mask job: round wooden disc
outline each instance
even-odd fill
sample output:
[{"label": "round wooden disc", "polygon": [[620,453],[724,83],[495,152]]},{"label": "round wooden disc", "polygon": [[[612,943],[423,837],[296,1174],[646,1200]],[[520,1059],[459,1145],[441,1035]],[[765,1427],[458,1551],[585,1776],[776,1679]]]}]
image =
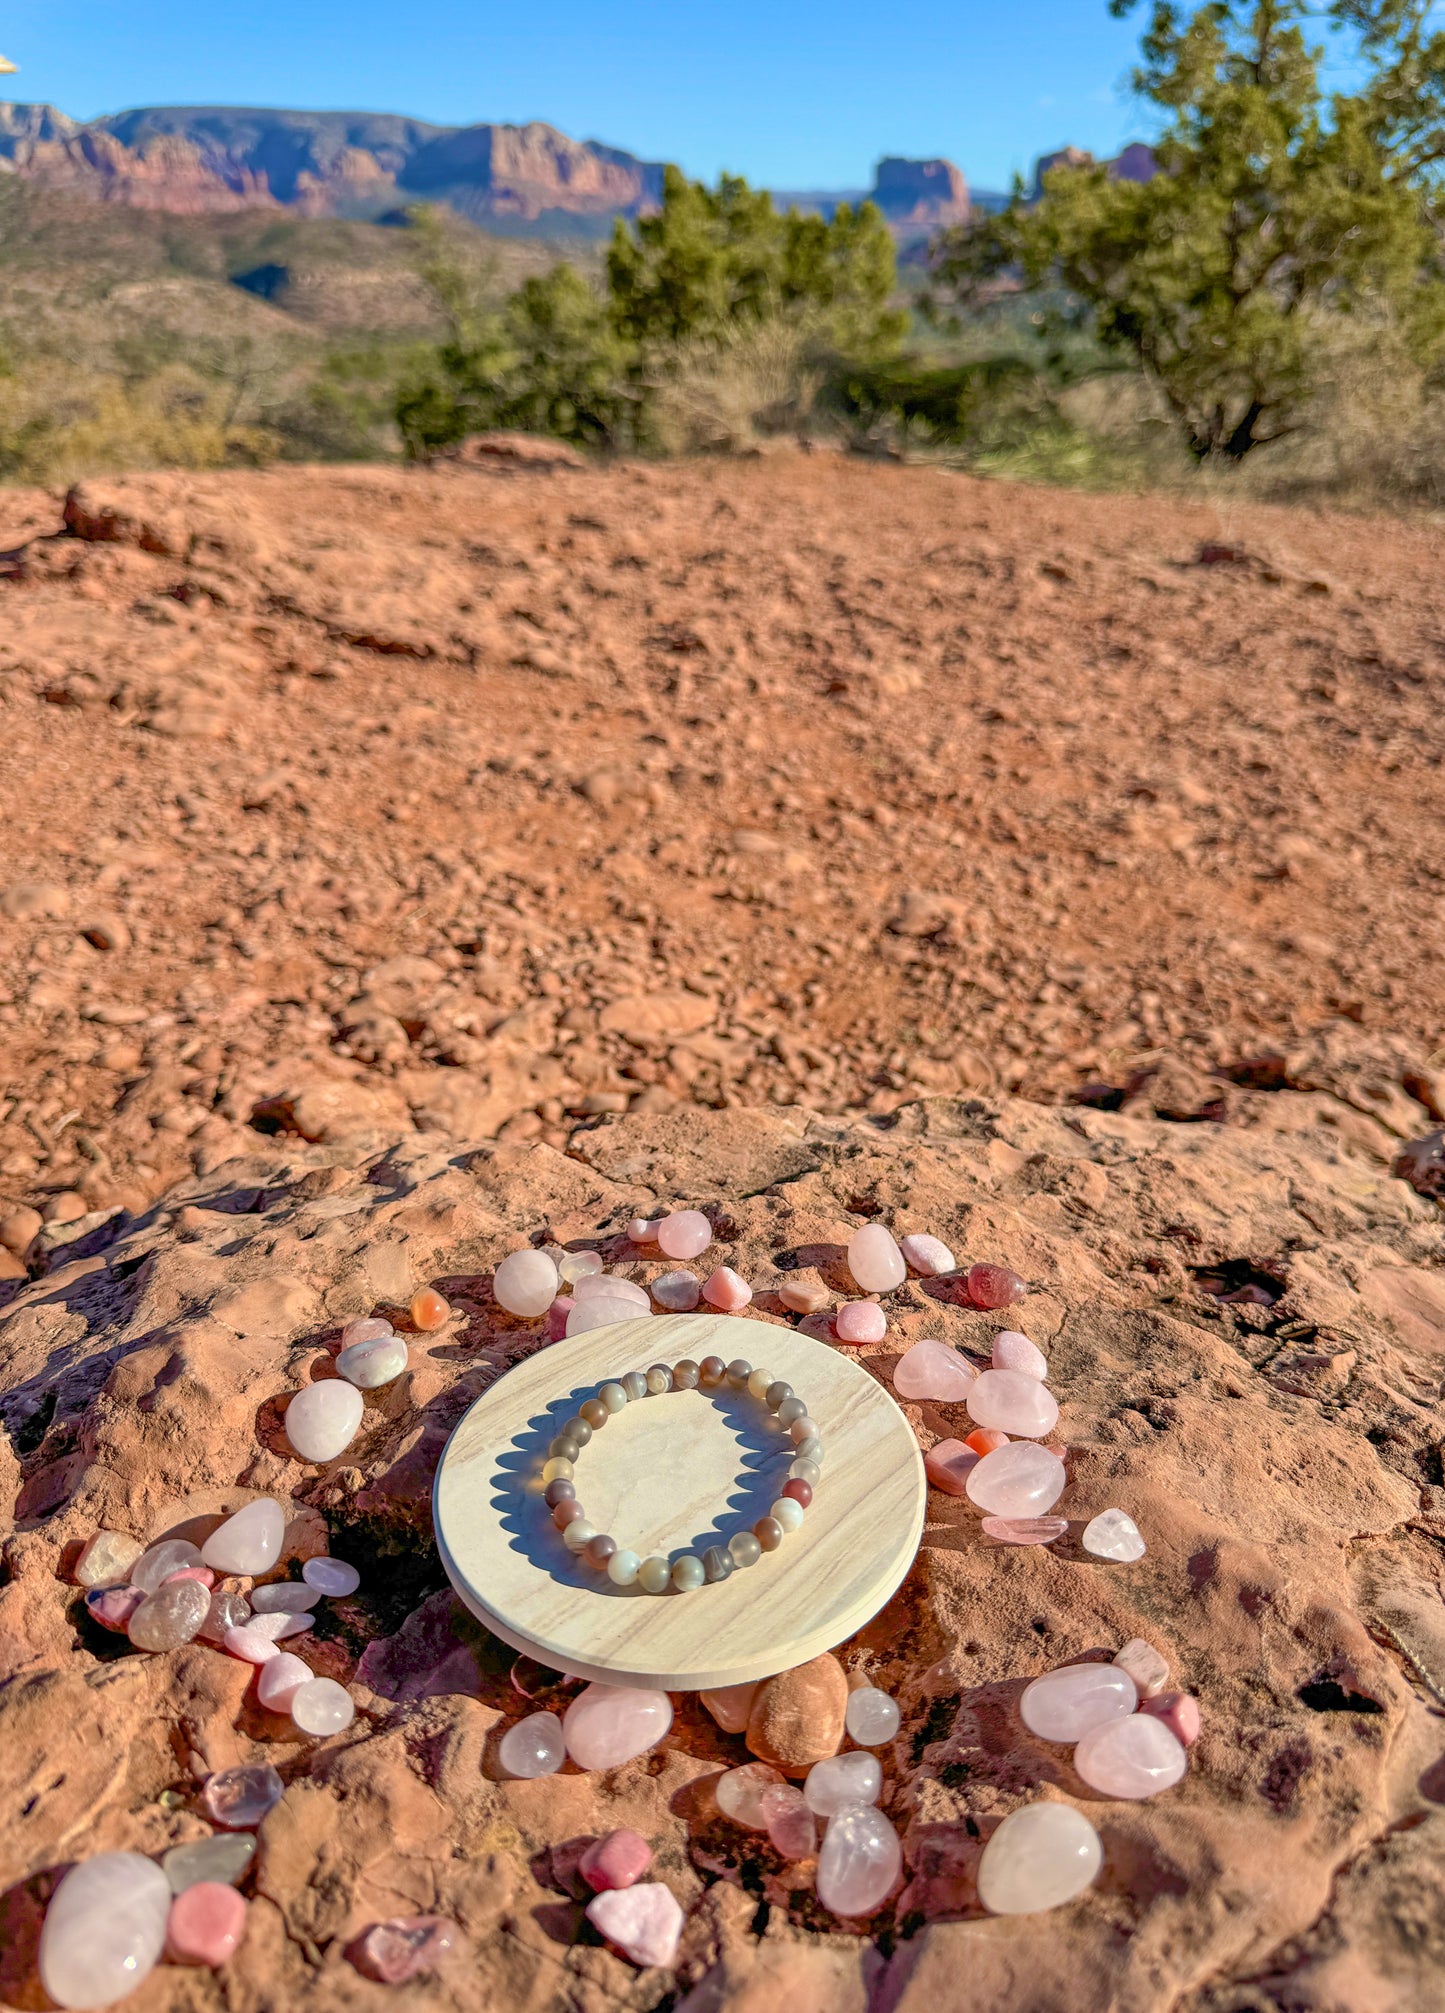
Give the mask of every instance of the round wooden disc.
[{"label": "round wooden disc", "polygon": [[[493,1633],[544,1663],[584,1679],[685,1691],[754,1681],[795,1666],[846,1640],[882,1607],[901,1583],[917,1551],[926,1505],[926,1477],[913,1431],[888,1393],[845,1354],[788,1328],[710,1314],[642,1317],[557,1342],[512,1369],[470,1407],[448,1441],[436,1477],[432,1507],[441,1557],[460,1598]],[[801,1528],[755,1565],[683,1595],[619,1587],[569,1554],[542,1500],[539,1472],[550,1439],[600,1383],[629,1371],[710,1355],[760,1362],[792,1385],[820,1427],[825,1449],[823,1476]],[[728,1392],[675,1391],[629,1404],[594,1435],[577,1462],[576,1487],[589,1521],[644,1557],[723,1544],[767,1513],[787,1477],[792,1446],[757,1399]]]}]

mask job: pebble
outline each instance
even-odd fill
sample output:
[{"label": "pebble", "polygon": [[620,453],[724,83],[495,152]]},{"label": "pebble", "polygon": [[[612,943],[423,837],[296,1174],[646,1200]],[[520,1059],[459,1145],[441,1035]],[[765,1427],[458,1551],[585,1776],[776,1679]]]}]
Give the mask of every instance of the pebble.
[{"label": "pebble", "polygon": [[74,1577],[78,1585],[88,1589],[113,1587],[130,1583],[131,1569],[142,1555],[144,1547],[131,1535],[107,1530],[95,1532],[86,1543],[75,1565]]},{"label": "pebble", "polygon": [[279,1558],[285,1534],[286,1518],[281,1504],[271,1497],[261,1497],[246,1506],[219,1526],[204,1543],[200,1557],[204,1564],[224,1574],[256,1576],[270,1570]]},{"label": "pebble", "polygon": [[360,1341],[341,1350],[335,1360],[337,1376],[361,1390],[381,1388],[407,1370],[409,1360],[408,1345],[404,1337],[390,1332],[387,1336]]},{"label": "pebble", "polygon": [[778,1287],[778,1297],[789,1311],[805,1316],[823,1311],[829,1304],[831,1297],[828,1289],[820,1282],[800,1278],[786,1280]]},{"label": "pebble", "polygon": [[114,1633],[126,1633],[131,1619],[139,1607],[148,1597],[141,1589],[132,1586],[95,1589],[85,1596],[85,1606],[90,1617],[101,1626]]},{"label": "pebble", "polygon": [[289,1709],[294,1724],[311,1736],[321,1738],[343,1731],[352,1724],[355,1715],[353,1701],[345,1687],[330,1678],[312,1676],[290,1696]]},{"label": "pebble", "polygon": [[1095,1556],[1116,1562],[1131,1563],[1144,1556],[1147,1548],[1134,1521],[1122,1510],[1113,1507],[1100,1513],[1087,1524],[1081,1536],[1081,1543],[1085,1551]]},{"label": "pebble", "polygon": [[882,1906],[898,1880],[902,1869],[901,1845],[893,1825],[882,1811],[872,1806],[850,1806],[838,1812],[828,1823],[819,1859],[816,1886],[819,1899],[832,1913],[845,1917],[867,1916]]},{"label": "pebble", "polygon": [[562,1722],[555,1713],[541,1712],[529,1716],[507,1729],[499,1743],[499,1757],[502,1767],[511,1778],[533,1779],[553,1774],[561,1767],[566,1755],[566,1744]]},{"label": "pebble", "polygon": [[855,1346],[882,1341],[887,1334],[887,1321],[883,1309],[874,1301],[846,1302],[837,1309],[834,1318],[834,1334],[839,1341]]},{"label": "pebble", "polygon": [[923,1278],[937,1277],[953,1272],[956,1268],[956,1256],[941,1240],[929,1234],[915,1233],[901,1239],[900,1250],[909,1268]]},{"label": "pebble", "polygon": [[287,1613],[305,1613],[315,1608],[322,1597],[321,1590],[308,1583],[285,1581],[256,1586],[249,1597],[255,1614]]},{"label": "pebble", "polygon": [[311,1682],[313,1674],[304,1661],[292,1653],[279,1652],[260,1666],[257,1684],[257,1696],[261,1706],[278,1713],[289,1713],[293,1698],[301,1687]]},{"label": "pebble", "polygon": [[330,1598],[343,1598],[355,1593],[360,1584],[360,1575],[357,1569],[348,1562],[327,1556],[306,1560],[302,1567],[302,1576],[307,1585],[315,1588],[323,1595]]},{"label": "pebble", "polygon": [[162,1585],[156,1592],[145,1597],[130,1617],[126,1632],[132,1644],[143,1650],[161,1652],[182,1646],[195,1638],[209,1611],[210,1591],[192,1580]]},{"label": "pebble", "polygon": [[644,1312],[650,1312],[650,1298],[647,1290],[633,1281],[618,1274],[601,1273],[588,1275],[578,1282],[573,1297],[576,1304],[585,1304],[596,1298],[616,1298],[630,1302]]},{"label": "pebble", "polygon": [[634,1885],[650,1868],[653,1858],[651,1845],[636,1831],[622,1828],[592,1842],[578,1861],[578,1870],[584,1880],[597,1892],[623,1889]]},{"label": "pebble", "polygon": [[1166,1659],[1156,1648],[1143,1639],[1135,1638],[1127,1642],[1116,1654],[1113,1660],[1114,1665],[1127,1672],[1134,1681],[1141,1698],[1151,1698],[1162,1692],[1168,1684],[1170,1672]]},{"label": "pebble", "polygon": [[1014,1519],[985,1516],[980,1524],[983,1534],[995,1542],[1020,1546],[1041,1546],[1053,1543],[1067,1534],[1068,1519],[1053,1517]]},{"label": "pebble", "polygon": [[198,1565],[204,1562],[201,1550],[191,1542],[183,1540],[165,1540],[142,1552],[131,1568],[128,1583],[148,1595],[156,1592],[170,1574],[189,1565]]},{"label": "pebble", "polygon": [[992,1367],[998,1370],[1008,1370],[1027,1375],[1042,1381],[1047,1378],[1048,1368],[1047,1359],[1031,1340],[1020,1332],[1004,1330],[995,1336],[992,1354]]},{"label": "pebble", "polygon": [[565,1285],[574,1286],[586,1277],[600,1273],[604,1270],[602,1257],[594,1251],[585,1250],[577,1252],[565,1252],[555,1258],[560,1280]]},{"label": "pebble", "polygon": [[455,1924],[437,1915],[390,1918],[369,1928],[355,1946],[357,1968],[382,1984],[399,1984],[435,1966],[459,1941]]},{"label": "pebble", "polygon": [[421,1332],[432,1332],[444,1326],[451,1314],[451,1307],[445,1298],[432,1287],[422,1287],[410,1302],[409,1315],[414,1327]]},{"label": "pebble", "polygon": [[1162,1692],[1141,1702],[1141,1710],[1164,1723],[1186,1749],[1196,1742],[1202,1730],[1201,1710],[1197,1698],[1190,1694],[1181,1692]]},{"label": "pebble", "polygon": [[268,1632],[251,1624],[238,1624],[227,1629],[222,1636],[221,1645],[226,1652],[243,1661],[259,1665],[272,1660],[278,1653],[275,1638]]},{"label": "pebble", "polygon": [[21,1260],[31,1244],[44,1226],[44,1220],[37,1210],[23,1206],[0,1218],[0,1246],[9,1251]]},{"label": "pebble", "polygon": [[364,1409],[361,1393],[353,1384],[340,1379],[329,1379],[308,1385],[290,1398],[284,1417],[285,1433],[296,1455],[306,1462],[325,1463],[337,1458],[353,1440],[360,1426]]},{"label": "pebble", "polygon": [[1103,1849],[1096,1829],[1080,1811],[1062,1803],[1038,1802],[1008,1814],[989,1839],[979,1862],[978,1889],[981,1904],[993,1915],[1031,1914],[1054,1908],[1074,1898],[1093,1883],[1102,1865]]},{"label": "pebble", "polygon": [[685,1210],[671,1213],[659,1223],[657,1233],[658,1248],[665,1257],[681,1261],[699,1257],[712,1242],[712,1225],[701,1211]]},{"label": "pebble", "polygon": [[45,1990],[58,2007],[73,2009],[105,2007],[129,1995],[153,1969],[164,1947],[173,1893],[159,1865],[135,1852],[106,1852],[94,1856],[73,1867],[58,1884],[47,1909],[39,1943],[39,1975]]},{"label": "pebble", "polygon": [[167,1586],[186,1581],[192,1581],[204,1587],[208,1592],[214,1587],[216,1574],[207,1566],[189,1566],[167,1576],[162,1585]]},{"label": "pebble", "polygon": [[746,1728],[753,1701],[759,1688],[757,1681],[738,1685],[702,1691],[699,1695],[701,1703],[723,1730],[729,1733],[742,1733]]},{"label": "pebble", "polygon": [[202,1799],[213,1822],[229,1830],[254,1830],[284,1794],[284,1785],[278,1772],[269,1764],[251,1764],[233,1767],[211,1775],[203,1786]]},{"label": "pebble", "polygon": [[649,1219],[637,1217],[629,1220],[627,1231],[629,1241],[641,1245],[648,1245],[656,1242],[662,1218]]},{"label": "pebble", "polygon": [[340,1343],[342,1351],[369,1343],[385,1341],[395,1333],[393,1325],[389,1319],[379,1316],[368,1316],[351,1321],[344,1326],[340,1335]]},{"label": "pebble", "polygon": [[927,1479],[930,1485],[952,1496],[965,1496],[968,1476],[978,1464],[979,1456],[965,1442],[954,1439],[945,1439],[924,1452],[924,1462]]},{"label": "pebble", "polygon": [[862,1226],[852,1234],[847,1247],[847,1266],[859,1289],[866,1294],[891,1292],[904,1283],[907,1273],[904,1257],[890,1231],[882,1223],[870,1223]]},{"label": "pebble", "polygon": [[687,1270],[674,1270],[663,1274],[652,1282],[650,1292],[659,1305],[671,1312],[690,1312],[698,1306],[702,1291],[701,1283],[696,1274]]},{"label": "pebble", "polygon": [[556,1296],[560,1285],[560,1276],[553,1260],[545,1251],[530,1249],[511,1253],[496,1266],[492,1284],[493,1295],[498,1304],[509,1312],[522,1318],[534,1318],[545,1314]]},{"label": "pebble", "polygon": [[1015,1304],[1025,1296],[1026,1286],[1021,1277],[1009,1269],[995,1264],[982,1263],[971,1266],[966,1277],[966,1290],[973,1306],[990,1310],[999,1310]]},{"label": "pebble", "polygon": [[775,1850],[786,1860],[794,1861],[813,1857],[817,1850],[817,1828],[816,1819],[803,1794],[794,1784],[784,1782],[765,1789],[760,1798],[760,1807],[769,1840]]},{"label": "pebble", "polygon": [[566,1333],[569,1337],[651,1315],[651,1305],[639,1306],[635,1301],[616,1295],[598,1295],[576,1301],[567,1318]]},{"label": "pebble", "polygon": [[940,1340],[922,1339],[914,1344],[895,1364],[892,1373],[894,1387],[900,1397],[912,1400],[933,1400],[939,1402],[964,1402],[977,1379],[977,1372],[956,1350]]},{"label": "pebble", "polygon": [[851,1804],[876,1804],[882,1794],[882,1769],[876,1756],[862,1751],[850,1751],[817,1763],[809,1772],[803,1787],[803,1794],[809,1809],[820,1816],[829,1817]]},{"label": "pebble", "polygon": [[200,1882],[216,1882],[235,1885],[244,1877],[256,1854],[257,1840],[247,1831],[210,1836],[169,1850],[163,1855],[160,1864],[175,1895]]},{"label": "pebble", "polygon": [[975,1428],[966,1435],[964,1444],[980,1458],[1002,1446],[1009,1444],[1009,1437],[1006,1433],[990,1428]]},{"label": "pebble", "polygon": [[1023,1372],[1005,1369],[988,1369],[978,1376],[966,1399],[969,1414],[979,1426],[1031,1439],[1042,1439],[1052,1431],[1058,1420],[1059,1408],[1056,1399],[1036,1377]]},{"label": "pebble", "polygon": [[901,1719],[899,1708],[892,1697],[876,1687],[862,1686],[850,1692],[845,1715],[845,1725],[848,1735],[861,1747],[869,1748],[884,1745],[897,1735]]},{"label": "pebble", "polygon": [[684,1921],[683,1910],[670,1889],[661,1883],[639,1883],[631,1887],[599,1893],[587,1905],[586,1916],[603,1937],[638,1966],[667,1968],[674,1964]]},{"label": "pebble", "polygon": [[1037,1445],[1025,1440],[1000,1447],[980,1458],[965,1480],[965,1494],[984,1512],[1010,1519],[1032,1517],[1046,1513],[1059,1498],[1068,1480],[1064,1462]]},{"label": "pebble", "polygon": [[613,1767],[651,1749],[668,1732],[673,1718],[671,1701],[665,1691],[591,1683],[570,1703],[562,1723],[568,1755],[580,1768],[591,1770]]},{"label": "pebble", "polygon": [[203,1880],[186,1888],[172,1900],[166,1930],[166,1953],[173,1962],[217,1968],[227,1962],[237,1948],[245,1926],[246,1903],[232,1885]]},{"label": "pebble", "polygon": [[702,1298],[711,1306],[723,1312],[736,1313],[749,1304],[754,1296],[751,1286],[733,1268],[722,1266],[713,1272],[702,1287]]},{"label": "pebble", "polygon": [[750,1753],[789,1775],[803,1776],[815,1763],[836,1754],[843,1738],[848,1695],[847,1678],[837,1658],[826,1653],[760,1684],[749,1717],[746,1740]]},{"label": "pebble", "polygon": [[546,1340],[553,1341],[563,1339],[566,1333],[567,1319],[576,1303],[570,1295],[559,1295],[548,1311],[545,1330]]},{"label": "pebble", "polygon": [[1138,1706],[1138,1692],[1130,1675],[1112,1664],[1074,1664],[1055,1669],[1030,1682],[1020,1698],[1020,1714],[1025,1726],[1042,1739],[1062,1744],[1073,1744],[1094,1728],[1133,1714]]},{"label": "pebble", "polygon": [[714,1794],[719,1808],[726,1817],[743,1827],[759,1831],[768,1829],[762,1806],[762,1796],[770,1788],[786,1781],[779,1771],[764,1763],[752,1762],[725,1772],[714,1781]]},{"label": "pebble", "polygon": [[1074,1767],[1081,1778],[1091,1787],[1109,1796],[1125,1800],[1143,1800],[1175,1785],[1187,1771],[1187,1756],[1183,1746],[1162,1720],[1140,1711],[1128,1716],[1094,1728],[1080,1739],[1074,1751]]}]

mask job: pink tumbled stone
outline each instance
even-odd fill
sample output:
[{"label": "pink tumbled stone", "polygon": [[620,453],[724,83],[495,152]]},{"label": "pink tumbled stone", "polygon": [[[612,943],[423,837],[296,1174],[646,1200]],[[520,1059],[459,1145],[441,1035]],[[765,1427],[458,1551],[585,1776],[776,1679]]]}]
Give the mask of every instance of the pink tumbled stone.
[{"label": "pink tumbled stone", "polygon": [[567,1752],[579,1768],[591,1770],[613,1767],[649,1750],[668,1732],[672,1722],[672,1704],[665,1691],[590,1683],[569,1706],[563,1721]]},{"label": "pink tumbled stone", "polygon": [[166,1576],[162,1583],[164,1585],[187,1581],[195,1581],[209,1590],[215,1585],[215,1574],[210,1568],[203,1566],[188,1566]]},{"label": "pink tumbled stone", "polygon": [[1199,1702],[1193,1695],[1180,1692],[1165,1692],[1141,1702],[1140,1711],[1160,1720],[1186,1749],[1196,1742],[1202,1730],[1202,1720]]},{"label": "pink tumbled stone", "polygon": [[640,1880],[652,1864],[653,1854],[651,1846],[639,1833],[624,1827],[596,1840],[584,1852],[578,1864],[579,1873],[596,1892],[628,1888]]},{"label": "pink tumbled stone", "polygon": [[576,1282],[573,1291],[573,1299],[579,1305],[596,1298],[618,1298],[630,1301],[640,1308],[650,1310],[649,1296],[647,1290],[619,1274],[602,1272],[587,1275]]},{"label": "pink tumbled stone", "polygon": [[914,1233],[901,1239],[900,1248],[907,1265],[918,1275],[925,1278],[941,1276],[956,1270],[956,1260],[952,1251],[939,1239],[928,1234]]},{"label": "pink tumbled stone", "polygon": [[369,1316],[352,1320],[342,1328],[339,1345],[344,1349],[390,1338],[394,1333],[393,1325],[389,1319],[377,1316]]},{"label": "pink tumbled stone", "polygon": [[703,1299],[711,1306],[723,1312],[737,1312],[747,1305],[753,1297],[752,1287],[732,1268],[724,1266],[716,1269],[705,1282],[701,1290]]},{"label": "pink tumbled stone", "polygon": [[978,1263],[970,1268],[966,1278],[966,1289],[970,1299],[976,1307],[992,1310],[998,1310],[1014,1304],[1024,1297],[1027,1289],[1023,1280],[1010,1269],[994,1264]]},{"label": "pink tumbled stone", "polygon": [[684,1920],[683,1910],[669,1888],[656,1881],[598,1893],[586,1908],[587,1917],[606,1940],[639,1966],[668,1968],[674,1963]]},{"label": "pink tumbled stone", "polygon": [[1014,1441],[991,1451],[978,1460],[966,1478],[965,1493],[984,1513],[1014,1520],[1043,1515],[1050,1511],[1067,1484],[1067,1474],[1062,1462],[1031,1441]]},{"label": "pink tumbled stone", "polygon": [[234,1887],[214,1881],[201,1881],[183,1890],[171,1904],[166,1927],[166,1954],[172,1962],[217,1968],[227,1962],[236,1949],[245,1926],[246,1902]]},{"label": "pink tumbled stone", "polygon": [[928,1483],[946,1493],[960,1497],[966,1495],[966,1478],[981,1458],[961,1440],[945,1439],[924,1453],[924,1463]]},{"label": "pink tumbled stone", "polygon": [[437,1915],[392,1918],[372,1926],[354,1947],[353,1961],[358,1969],[375,1980],[388,1985],[399,1984],[433,1967],[453,1948],[459,1938],[455,1924]]},{"label": "pink tumbled stone", "polygon": [[628,1222],[627,1235],[631,1242],[641,1245],[648,1245],[656,1242],[662,1219],[633,1218]]},{"label": "pink tumbled stone", "polygon": [[679,1269],[662,1274],[651,1283],[651,1294],[660,1306],[672,1312],[691,1312],[698,1306],[702,1289],[696,1274],[689,1270]]},{"label": "pink tumbled stone", "polygon": [[997,1542],[1022,1546],[1039,1546],[1052,1543],[1067,1534],[1068,1522],[1066,1518],[1046,1517],[1027,1519],[1010,1519],[987,1516],[982,1519],[981,1528],[985,1535]]},{"label": "pink tumbled stone", "polygon": [[547,1313],[546,1322],[546,1335],[548,1341],[556,1341],[565,1338],[568,1318],[575,1304],[574,1299],[567,1295],[559,1295],[553,1302]]},{"label": "pink tumbled stone", "polygon": [[828,1823],[819,1862],[816,1886],[819,1900],[832,1912],[847,1917],[867,1916],[883,1905],[902,1873],[902,1848],[896,1830],[884,1812],[872,1805],[850,1805],[839,1811]]},{"label": "pink tumbled stone", "polygon": [[1144,1800],[1176,1784],[1187,1771],[1187,1758],[1184,1747],[1162,1719],[1140,1712],[1093,1728],[1080,1739],[1074,1751],[1074,1767],[1083,1780],[1103,1794],[1125,1800]]},{"label": "pink tumbled stone", "polygon": [[132,1586],[120,1586],[94,1590],[86,1595],[85,1604],[88,1614],[101,1626],[112,1632],[127,1633],[130,1620],[147,1596],[143,1590]]},{"label": "pink tumbled stone", "polygon": [[924,1339],[914,1344],[893,1367],[893,1384],[899,1396],[909,1399],[960,1402],[965,1400],[978,1375],[969,1363],[948,1345],[938,1340]]},{"label": "pink tumbled stone", "polygon": [[1039,1349],[1022,1333],[1015,1331],[1001,1331],[995,1338],[992,1355],[992,1365],[994,1369],[1018,1372],[1040,1380],[1046,1379],[1048,1372],[1047,1360]]},{"label": "pink tumbled stone", "polygon": [[881,1307],[872,1301],[845,1302],[837,1311],[834,1318],[834,1332],[839,1341],[855,1346],[881,1341],[887,1334],[887,1319]]},{"label": "pink tumbled stone", "polygon": [[966,1398],[969,1414],[978,1425],[1022,1438],[1041,1439],[1052,1431],[1058,1420],[1059,1407],[1053,1396],[1036,1377],[1015,1370],[991,1369],[978,1376]]},{"label": "pink tumbled stone", "polygon": [[241,1660],[258,1665],[269,1662],[279,1654],[276,1642],[269,1632],[246,1625],[226,1629],[222,1638],[222,1647],[230,1654]]},{"label": "pink tumbled stone", "polygon": [[680,1261],[696,1258],[706,1251],[712,1240],[712,1227],[707,1217],[698,1210],[686,1210],[672,1213],[662,1220],[657,1230],[657,1243],[664,1256]]},{"label": "pink tumbled stone", "polygon": [[311,1681],[313,1673],[303,1660],[291,1653],[280,1652],[262,1664],[257,1683],[257,1696],[262,1706],[278,1713],[289,1713],[293,1698],[301,1686]]},{"label": "pink tumbled stone", "polygon": [[569,1337],[627,1321],[650,1317],[652,1312],[650,1301],[643,1305],[629,1297],[608,1293],[594,1295],[576,1301],[567,1318],[567,1333]]},{"label": "pink tumbled stone", "polygon": [[211,1775],[206,1781],[202,1794],[207,1811],[214,1823],[227,1829],[246,1830],[257,1828],[268,1812],[284,1795],[284,1784],[278,1772],[268,1764],[250,1764],[236,1766]]},{"label": "pink tumbled stone", "polygon": [[903,1256],[890,1231],[881,1222],[862,1225],[852,1236],[847,1247],[847,1261],[850,1273],[863,1293],[881,1293],[893,1291],[906,1280],[906,1268]]},{"label": "pink tumbled stone", "polygon": [[770,1842],[783,1858],[792,1861],[813,1857],[817,1850],[817,1829],[816,1816],[801,1790],[794,1784],[785,1782],[765,1788],[760,1799],[760,1807]]}]

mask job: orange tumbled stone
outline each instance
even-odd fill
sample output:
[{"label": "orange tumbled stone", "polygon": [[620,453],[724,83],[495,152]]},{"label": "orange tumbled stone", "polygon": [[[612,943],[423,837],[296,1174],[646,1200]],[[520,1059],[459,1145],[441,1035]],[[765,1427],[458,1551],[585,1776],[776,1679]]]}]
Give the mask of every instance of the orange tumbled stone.
[{"label": "orange tumbled stone", "polygon": [[982,1456],[986,1455],[1009,1443],[1009,1436],[1000,1430],[992,1428],[977,1428],[966,1437],[964,1444]]},{"label": "orange tumbled stone", "polygon": [[410,1317],[415,1327],[424,1332],[439,1329],[450,1316],[451,1308],[446,1299],[432,1287],[424,1287],[414,1297],[410,1306]]}]

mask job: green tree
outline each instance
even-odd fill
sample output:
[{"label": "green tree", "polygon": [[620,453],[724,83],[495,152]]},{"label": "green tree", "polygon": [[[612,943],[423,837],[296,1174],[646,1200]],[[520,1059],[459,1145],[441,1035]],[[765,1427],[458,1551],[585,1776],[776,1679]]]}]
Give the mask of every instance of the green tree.
[{"label": "green tree", "polygon": [[[1306,40],[1304,0],[1214,0],[1185,15],[1167,0],[1154,0],[1135,84],[1165,115],[1154,178],[1141,184],[1114,179],[1100,166],[1061,168],[1046,176],[1040,200],[1030,205],[1018,189],[1004,213],[944,233],[932,252],[939,299],[975,309],[1016,284],[1054,303],[1037,319],[1041,334],[1057,331],[1060,289],[1086,312],[1104,346],[1131,354],[1156,383],[1195,457],[1236,459],[1297,429],[1318,381],[1321,325],[1330,315],[1386,314],[1422,360],[1437,347],[1445,312],[1431,170],[1445,155],[1445,37],[1429,28],[1430,0],[1336,0],[1327,17],[1350,46],[1359,86],[1327,97],[1320,82],[1321,51]],[[1111,12],[1128,13],[1135,0],[1111,0]]]}]

